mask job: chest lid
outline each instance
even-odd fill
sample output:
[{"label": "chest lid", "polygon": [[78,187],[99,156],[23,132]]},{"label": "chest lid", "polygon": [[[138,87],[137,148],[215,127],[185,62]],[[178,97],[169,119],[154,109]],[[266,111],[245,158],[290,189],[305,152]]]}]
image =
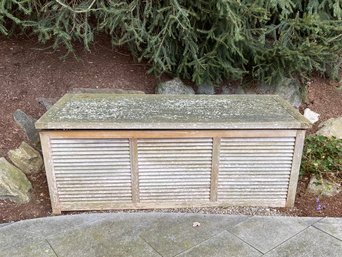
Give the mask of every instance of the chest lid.
[{"label": "chest lid", "polygon": [[75,93],[65,95],[36,122],[36,129],[109,129],[113,130],[120,129],[147,129],[151,130],[166,129],[307,129],[312,125],[295,109],[281,97],[274,95],[195,95],[119,94],[97,93]]}]

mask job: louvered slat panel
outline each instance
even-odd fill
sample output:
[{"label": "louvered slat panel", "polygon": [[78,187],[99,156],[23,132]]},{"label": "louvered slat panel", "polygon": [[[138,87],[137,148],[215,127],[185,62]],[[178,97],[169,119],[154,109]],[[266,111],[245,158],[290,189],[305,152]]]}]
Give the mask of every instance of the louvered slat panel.
[{"label": "louvered slat panel", "polygon": [[212,138],[176,138],[174,139],[138,139],[138,158],[139,180],[140,202],[167,201],[209,201],[210,187],[211,162],[212,156]]},{"label": "louvered slat panel", "polygon": [[275,201],[281,201],[285,204],[288,188],[292,162],[295,141],[295,137],[289,137],[279,138],[274,137],[270,138],[222,138],[220,146],[218,189],[218,201],[241,200],[250,200],[251,204],[254,200],[263,199],[270,202]]},{"label": "louvered slat panel", "polygon": [[106,202],[110,203],[121,202],[132,202],[131,183],[131,168],[129,139],[50,139],[52,154],[52,160],[58,192],[58,197],[61,205],[68,204],[86,202]]}]

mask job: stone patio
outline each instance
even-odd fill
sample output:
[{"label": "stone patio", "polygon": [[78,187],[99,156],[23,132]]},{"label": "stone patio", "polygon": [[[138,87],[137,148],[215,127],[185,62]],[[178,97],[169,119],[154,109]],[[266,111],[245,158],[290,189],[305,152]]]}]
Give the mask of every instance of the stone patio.
[{"label": "stone patio", "polygon": [[[0,225],[0,257],[22,256],[29,257],[51,256],[55,257],[72,256],[102,256],[137,256],[141,257],[146,256],[252,256],[337,256],[342,256],[342,218],[321,218],[275,217],[212,215],[168,213],[104,213],[100,214],[87,214],[60,216],[22,221],[10,224]],[[200,227],[193,227],[193,222],[200,222]]]}]

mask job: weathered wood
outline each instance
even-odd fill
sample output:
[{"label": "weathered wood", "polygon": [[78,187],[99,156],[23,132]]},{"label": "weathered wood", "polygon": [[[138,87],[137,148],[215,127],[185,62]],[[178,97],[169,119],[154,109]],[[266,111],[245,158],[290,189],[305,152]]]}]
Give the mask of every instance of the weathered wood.
[{"label": "weathered wood", "polygon": [[66,130],[64,131],[46,130],[39,133],[43,134],[47,134],[54,138],[190,138],[213,137],[265,137],[269,138],[276,137],[292,137],[296,136],[296,130],[164,130],[160,131],[146,130]]},{"label": "weathered wood", "polygon": [[139,190],[139,178],[138,159],[137,140],[136,138],[131,138],[130,141],[130,146],[131,164],[131,168],[132,188],[132,199],[133,203],[136,203],[140,201]]},{"label": "weathered wood", "polygon": [[305,131],[310,126],[304,118],[279,96],[181,96],[90,94],[69,94],[64,97],[43,116],[36,124],[40,132],[53,213],[58,214],[62,211],[118,209],[179,208],[239,205],[285,207],[293,206],[295,196]]},{"label": "weathered wood", "polygon": [[294,129],[309,128],[309,124],[303,117],[296,115],[288,109],[284,100],[278,97],[269,95],[217,95],[213,96],[205,95],[163,95],[109,94],[67,94],[42,116],[36,124],[37,129],[133,129],[240,129]]},{"label": "weathered wood", "polygon": [[287,199],[286,203],[286,207],[293,207],[294,205],[297,187],[298,180],[301,161],[303,151],[305,135],[305,130],[298,130],[297,133],[294,152],[293,157],[291,172],[290,180],[289,182]]},{"label": "weathered wood", "polygon": [[40,133],[40,137],[43,155],[48,186],[52,209],[53,214],[61,214],[61,209],[60,202],[58,197],[58,193],[57,186],[55,178],[56,178],[53,165],[52,162],[52,153],[50,145],[50,139],[49,134]]},{"label": "weathered wood", "polygon": [[232,199],[228,201],[219,201],[215,202],[205,201],[197,201],[177,202],[173,201],[167,202],[151,202],[129,203],[111,203],[107,202],[87,203],[88,204],[80,203],[63,203],[62,207],[64,211],[75,211],[98,210],[135,209],[152,209],[159,208],[157,209],[180,208],[185,208],[208,207],[218,207],[241,206],[253,206],[276,207],[285,206],[285,200],[267,200],[257,199],[252,201],[252,204],[250,200]]},{"label": "weathered wood", "polygon": [[217,137],[213,138],[212,160],[211,180],[210,195],[210,201],[214,202],[217,201],[217,194],[218,184],[219,166],[220,146],[220,138],[215,138]]}]

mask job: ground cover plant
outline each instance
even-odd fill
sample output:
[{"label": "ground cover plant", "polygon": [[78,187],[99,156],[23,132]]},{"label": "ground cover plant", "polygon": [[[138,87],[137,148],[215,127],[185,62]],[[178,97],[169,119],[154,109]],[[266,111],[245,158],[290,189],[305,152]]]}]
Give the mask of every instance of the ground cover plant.
[{"label": "ground cover plant", "polygon": [[305,140],[305,144],[303,154],[301,169],[301,175],[314,175],[320,178],[324,177],[326,173],[333,173],[333,177],[338,177],[341,175],[342,167],[342,139],[331,138],[319,135],[309,135]]},{"label": "ground cover plant", "polygon": [[336,79],[341,60],[342,38],[342,0],[307,0],[303,1],[285,0],[197,0],[167,0],[163,1],[143,0],[114,0],[110,1],[100,0],[0,0],[0,34],[11,36],[20,32],[36,36],[40,41],[52,43],[54,48],[64,46],[71,52],[75,42],[81,42],[87,50],[99,34],[109,34],[114,45],[127,45],[138,61],[145,59],[151,64],[150,72],[156,74],[169,73],[199,83],[207,81],[219,82],[225,79],[240,79],[247,77],[262,81],[270,82],[282,76],[307,76],[315,70]]}]

